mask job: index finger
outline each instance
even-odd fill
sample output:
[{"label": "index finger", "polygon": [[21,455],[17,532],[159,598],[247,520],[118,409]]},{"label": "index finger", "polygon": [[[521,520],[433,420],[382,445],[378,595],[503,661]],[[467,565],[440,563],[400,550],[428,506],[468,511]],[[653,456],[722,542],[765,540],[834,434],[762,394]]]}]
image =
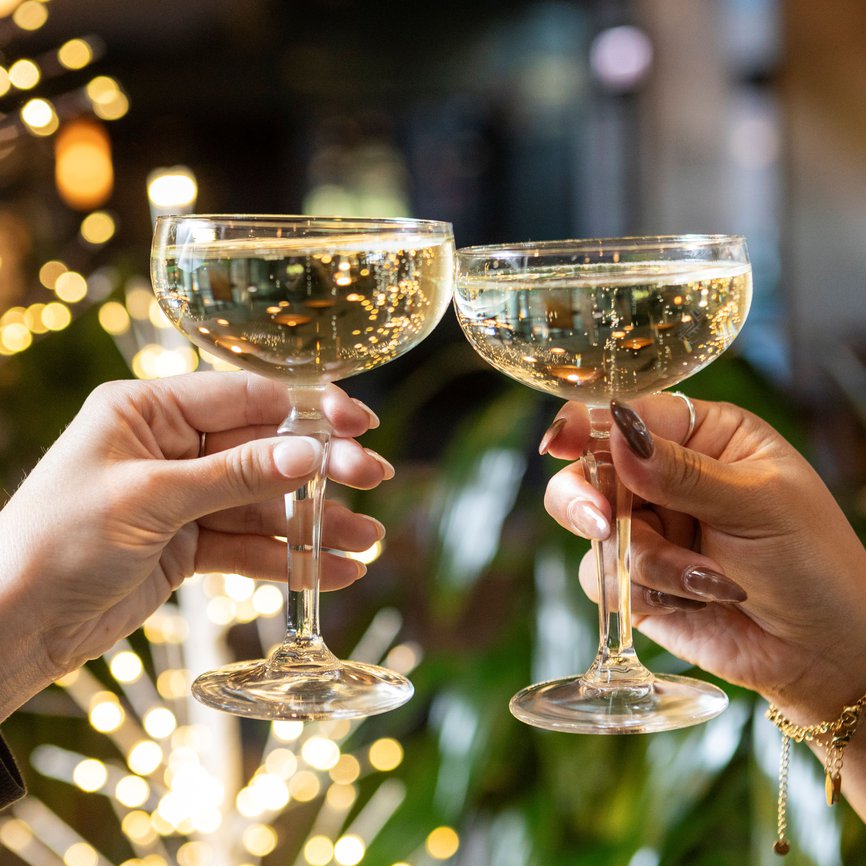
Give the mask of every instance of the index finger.
[{"label": "index finger", "polygon": [[[276,381],[244,372],[221,372],[209,371],[176,376],[148,383],[148,390],[140,392],[144,409],[149,407],[152,419],[164,414],[164,407],[169,401],[189,426],[196,431],[207,433],[259,426],[275,428],[287,417],[292,407],[291,389]],[[321,408],[338,436],[355,437],[378,425],[378,419],[365,407],[334,384],[329,383],[321,391]]]},{"label": "index finger", "polygon": [[[658,436],[682,444],[689,434],[690,414],[687,404],[683,399],[670,392],[662,392],[638,399],[629,403],[639,414],[651,431]],[[573,460],[582,456],[589,446],[591,429],[588,408],[583,404],[571,400],[561,408],[549,430],[553,430],[555,424],[562,422],[547,446],[546,452],[558,458]],[[689,447],[698,447],[697,439],[712,404],[693,399],[695,414],[695,426],[689,441]]]}]

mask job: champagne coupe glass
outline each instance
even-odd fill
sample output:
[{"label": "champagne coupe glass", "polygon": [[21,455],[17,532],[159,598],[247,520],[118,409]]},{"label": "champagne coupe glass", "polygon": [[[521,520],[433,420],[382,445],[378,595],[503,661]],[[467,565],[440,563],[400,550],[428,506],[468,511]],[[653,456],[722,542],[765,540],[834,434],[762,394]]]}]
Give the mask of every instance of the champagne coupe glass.
[{"label": "champagne coupe glass", "polygon": [[592,435],[583,460],[587,478],[605,494],[614,511],[612,538],[593,543],[598,575],[600,641],[598,655],[586,673],[527,687],[512,698],[509,709],[522,721],[542,728],[587,733],[647,732],[673,729],[708,720],[724,710],[728,697],[712,684],[679,676],[652,674],[638,659],[632,643],[629,559],[632,496],[613,470],[609,445],[611,398],[633,399],[672,386],[709,364],[728,347],[744,324],[751,298],[751,272],[745,239],[739,236],[687,235],[677,236],[559,241],[459,249],[455,306],[460,323],[473,348],[495,368],[528,386],[587,405]]},{"label": "champagne coupe glass", "polygon": [[151,263],[153,286],[161,307],[175,326],[199,347],[240,367],[285,383],[290,388],[292,410],[277,433],[313,437],[322,443],[323,460],[315,477],[286,499],[289,575],[287,636],[283,643],[268,659],[236,663],[198,676],[192,687],[193,695],[205,704],[240,715],[257,718],[306,720],[363,717],[402,706],[414,692],[409,680],[375,665],[336,659],[319,634],[319,569],[323,502],[331,428],[320,407],[325,385],[384,364],[412,348],[431,332],[451,300],[454,271],[454,244],[451,226],[443,222],[404,219],[348,219],[295,216],[188,215],[159,217],[156,224]]}]

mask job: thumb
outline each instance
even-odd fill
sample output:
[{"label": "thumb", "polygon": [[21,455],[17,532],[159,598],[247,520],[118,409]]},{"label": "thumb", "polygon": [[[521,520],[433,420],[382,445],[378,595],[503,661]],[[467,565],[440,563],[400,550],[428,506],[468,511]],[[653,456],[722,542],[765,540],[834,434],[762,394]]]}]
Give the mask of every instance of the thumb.
[{"label": "thumb", "polygon": [[615,423],[611,430],[611,451],[618,475],[627,488],[653,504],[690,515],[700,520],[719,527],[728,527],[735,516],[741,524],[744,511],[749,509],[750,500],[743,475],[735,467],[666,439],[652,436],[640,416],[630,407],[620,402],[612,401],[611,412]]},{"label": "thumb", "polygon": [[162,461],[152,473],[151,485],[153,495],[166,503],[166,518],[179,526],[213,512],[273,498],[298,488],[318,470],[324,477],[326,452],[319,440],[307,436],[291,435],[277,438],[255,440],[206,456],[185,460]]}]

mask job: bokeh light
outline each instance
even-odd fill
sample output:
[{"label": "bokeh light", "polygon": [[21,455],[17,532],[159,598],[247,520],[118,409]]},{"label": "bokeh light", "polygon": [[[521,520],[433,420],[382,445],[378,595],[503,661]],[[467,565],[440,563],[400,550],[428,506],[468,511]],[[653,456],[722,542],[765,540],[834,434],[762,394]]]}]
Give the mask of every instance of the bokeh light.
[{"label": "bokeh light", "polygon": [[446,860],[453,856],[459,848],[460,841],[459,836],[455,830],[448,826],[440,826],[431,831],[425,841],[425,847],[429,855],[435,859],[440,860]]}]

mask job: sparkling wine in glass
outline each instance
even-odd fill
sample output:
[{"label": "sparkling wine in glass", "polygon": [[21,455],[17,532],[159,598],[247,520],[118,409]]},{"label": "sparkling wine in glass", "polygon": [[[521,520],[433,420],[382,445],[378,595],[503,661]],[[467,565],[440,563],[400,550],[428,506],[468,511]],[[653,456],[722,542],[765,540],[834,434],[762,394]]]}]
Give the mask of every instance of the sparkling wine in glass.
[{"label": "sparkling wine in glass", "polygon": [[588,733],[656,732],[703,722],[719,714],[728,703],[725,694],[712,684],[681,676],[652,674],[638,659],[632,641],[629,557],[632,497],[614,472],[609,445],[610,399],[631,400],[672,386],[714,361],[731,344],[745,321],[751,298],[751,271],[745,239],[739,236],[687,235],[673,236],[561,241],[459,249],[455,305],[459,321],[473,348],[496,369],[529,386],[587,406],[592,434],[583,461],[587,478],[606,496],[614,512],[612,537],[605,542],[593,541],[599,587],[599,650],[587,673],[529,686],[511,698],[511,713],[526,723],[548,729]]},{"label": "sparkling wine in glass", "polygon": [[319,576],[322,514],[331,428],[320,407],[325,385],[382,365],[408,351],[432,331],[451,300],[454,270],[454,243],[451,225],[431,220],[347,219],[292,216],[189,215],[160,217],[156,223],[151,262],[153,287],[161,307],[173,324],[197,346],[242,368],[278,380],[290,388],[292,410],[277,433],[318,438],[322,445],[322,464],[310,482],[286,497],[288,552],[288,626],[285,641],[266,659],[235,663],[199,676],[191,688],[196,698],[213,707],[253,718],[305,720],[362,717],[388,711],[407,702],[414,690],[403,676],[376,665],[337,659],[326,646],[319,630]]}]

